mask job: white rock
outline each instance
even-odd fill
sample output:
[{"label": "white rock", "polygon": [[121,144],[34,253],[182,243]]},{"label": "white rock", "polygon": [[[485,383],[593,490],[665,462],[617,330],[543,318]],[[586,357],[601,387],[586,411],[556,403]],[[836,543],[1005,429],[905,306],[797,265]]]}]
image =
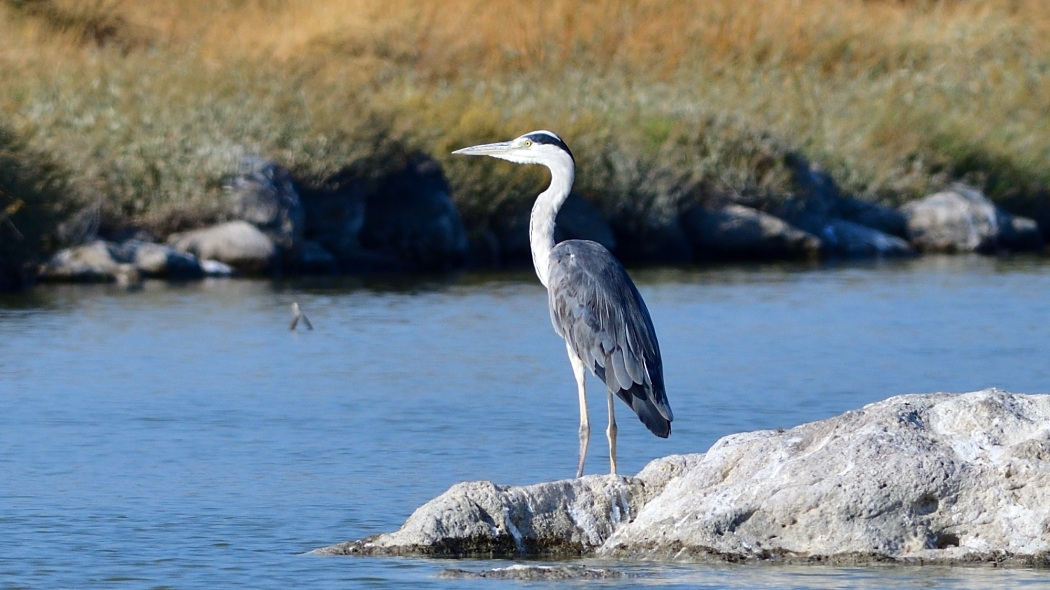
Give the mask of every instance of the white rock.
[{"label": "white rock", "polygon": [[213,277],[230,277],[235,274],[235,270],[230,266],[222,262],[215,260],[208,259],[200,261],[201,269],[206,276]]},{"label": "white rock", "polygon": [[1047,564],[1050,560],[1050,396],[1011,394],[992,389],[965,394],[930,394],[898,396],[831,418],[781,431],[759,431],[726,436],[705,454],[666,457],[653,462],[634,478],[595,476],[523,487],[504,487],[485,482],[461,483],[415,512],[398,532],[317,550],[321,554],[416,555],[589,555],[669,560],[769,560],[830,563],[868,563],[888,560],[945,563],[988,561]]},{"label": "white rock", "polygon": [[253,225],[244,221],[234,221],[211,227],[169,236],[168,243],[175,249],[193,254],[200,260],[210,259],[217,260],[244,272],[253,273],[262,273],[273,269],[276,263],[277,249],[272,240]]},{"label": "white rock", "polygon": [[117,280],[118,275],[127,274],[133,269],[132,265],[123,263],[115,255],[112,245],[102,240],[96,240],[88,243],[64,249],[58,252],[45,264],[39,270],[39,279],[47,281],[89,282],[112,282]]},{"label": "white rock", "polygon": [[583,478],[522,486],[498,486],[486,481],[460,483],[415,511],[398,531],[316,550],[319,554],[398,555],[461,555],[506,556],[532,554],[576,556],[602,544],[617,527],[634,517],[646,497],[642,482],[634,478],[615,476],[588,476]]},{"label": "white rock", "polygon": [[906,204],[901,209],[907,220],[908,238],[917,249],[929,252],[984,252],[993,253],[1000,250],[1039,250],[1042,246],[1042,238],[1036,222],[1030,219],[1012,216],[997,207],[979,191],[961,184],[956,184],[949,189]]}]

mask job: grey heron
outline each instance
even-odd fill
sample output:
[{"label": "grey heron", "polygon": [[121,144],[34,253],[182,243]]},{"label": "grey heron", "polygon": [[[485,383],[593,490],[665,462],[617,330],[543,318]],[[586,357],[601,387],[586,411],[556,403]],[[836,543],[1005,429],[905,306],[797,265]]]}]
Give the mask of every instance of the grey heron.
[{"label": "grey heron", "polygon": [[665,393],[659,344],[649,313],[635,285],[619,261],[604,246],[588,240],[568,240],[555,244],[554,232],[557,213],[569,194],[575,177],[574,157],[565,142],[552,132],[541,129],[508,141],[457,149],[453,154],[490,156],[522,164],[541,164],[551,172],[551,185],[536,198],[530,216],[530,246],[536,274],[548,292],[549,310],[554,329],[564,339],[578,389],[580,417],[577,478],[583,474],[590,432],[585,386],[586,370],[590,370],[606,384],[609,421],[607,431],[611,473],[616,474],[616,444],[617,428],[614,411],[614,395],[627,403],[649,430],[662,439],[668,437],[673,416]]}]

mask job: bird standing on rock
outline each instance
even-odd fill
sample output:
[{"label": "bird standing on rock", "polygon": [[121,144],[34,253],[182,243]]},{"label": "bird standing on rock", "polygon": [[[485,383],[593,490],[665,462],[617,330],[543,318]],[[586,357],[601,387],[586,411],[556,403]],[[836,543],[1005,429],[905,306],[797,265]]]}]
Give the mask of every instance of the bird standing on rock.
[{"label": "bird standing on rock", "polygon": [[485,155],[523,164],[545,165],[551,171],[551,184],[536,199],[530,217],[530,244],[534,266],[540,282],[547,288],[552,322],[557,333],[564,338],[578,388],[580,412],[578,478],[583,474],[590,432],[585,389],[586,369],[590,370],[607,385],[609,421],[606,432],[609,444],[611,473],[616,474],[616,443],[617,427],[614,414],[614,395],[627,403],[651,432],[662,438],[669,436],[673,416],[665,393],[660,352],[654,327],[641,295],[620,262],[603,245],[587,240],[568,240],[554,244],[555,217],[571,190],[575,174],[575,161],[566,143],[553,132],[542,130],[529,133],[509,141],[475,146],[456,150],[452,154]]}]

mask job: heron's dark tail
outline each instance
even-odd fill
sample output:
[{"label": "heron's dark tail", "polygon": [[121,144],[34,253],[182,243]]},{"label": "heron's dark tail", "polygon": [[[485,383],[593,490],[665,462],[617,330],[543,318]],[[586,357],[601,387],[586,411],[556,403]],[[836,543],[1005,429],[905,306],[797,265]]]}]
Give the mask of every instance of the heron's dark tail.
[{"label": "heron's dark tail", "polygon": [[[670,434],[673,415],[664,392],[661,377],[658,381],[658,387],[650,389],[638,383],[633,383],[631,388],[624,390],[616,390],[615,394],[628,405],[651,432],[660,438],[667,438]],[[603,382],[607,382],[605,368],[595,363],[594,372]]]},{"label": "heron's dark tail", "polygon": [[[666,397],[662,395],[652,395],[656,392],[648,391],[643,385],[635,384],[628,390],[616,391],[616,395],[622,400],[627,403],[638,416],[642,423],[655,435],[662,438],[667,438],[671,431],[671,422],[673,417],[666,401]],[[663,398],[661,402],[658,398]]]}]

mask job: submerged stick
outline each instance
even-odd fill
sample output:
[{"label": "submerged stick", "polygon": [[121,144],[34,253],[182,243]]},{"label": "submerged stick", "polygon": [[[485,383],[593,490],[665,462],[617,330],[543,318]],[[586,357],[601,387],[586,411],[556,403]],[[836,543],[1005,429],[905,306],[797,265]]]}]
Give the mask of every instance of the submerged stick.
[{"label": "submerged stick", "polygon": [[291,330],[295,330],[301,318],[303,323],[308,330],[313,330],[313,326],[306,315],[301,309],[297,302],[293,302],[291,305],[293,316],[289,328]]}]

